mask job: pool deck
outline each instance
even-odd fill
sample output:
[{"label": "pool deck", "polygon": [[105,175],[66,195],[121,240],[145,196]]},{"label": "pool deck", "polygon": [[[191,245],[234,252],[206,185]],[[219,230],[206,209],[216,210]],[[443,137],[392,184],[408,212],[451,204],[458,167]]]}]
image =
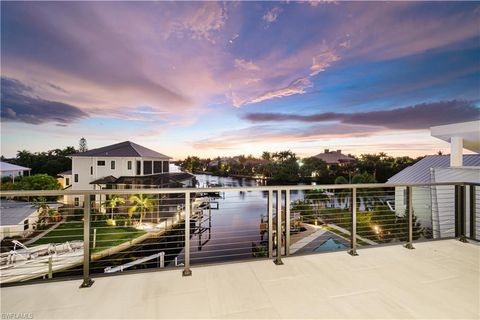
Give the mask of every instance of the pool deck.
[{"label": "pool deck", "polygon": [[97,278],[92,288],[78,289],[80,281],[68,281],[1,288],[1,314],[29,314],[35,319],[105,319],[141,318],[176,319],[226,318],[247,319],[257,318],[284,319],[413,319],[480,319],[480,246],[455,240],[415,243],[416,250],[408,250],[399,245],[360,249],[357,257],[349,256],[345,251],[284,258],[284,265],[277,266],[268,260],[192,267],[193,277],[182,277],[179,270],[134,274]]}]

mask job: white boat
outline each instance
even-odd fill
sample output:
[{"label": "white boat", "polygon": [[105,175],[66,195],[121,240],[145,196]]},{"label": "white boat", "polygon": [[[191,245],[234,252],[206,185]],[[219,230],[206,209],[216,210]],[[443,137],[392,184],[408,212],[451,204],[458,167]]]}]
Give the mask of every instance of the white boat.
[{"label": "white boat", "polygon": [[14,247],[11,251],[0,255],[0,283],[23,281],[40,277],[48,276],[54,272],[67,269],[82,263],[83,259],[83,241],[69,241],[57,244],[45,244],[31,247],[27,247],[19,241],[13,240]]}]

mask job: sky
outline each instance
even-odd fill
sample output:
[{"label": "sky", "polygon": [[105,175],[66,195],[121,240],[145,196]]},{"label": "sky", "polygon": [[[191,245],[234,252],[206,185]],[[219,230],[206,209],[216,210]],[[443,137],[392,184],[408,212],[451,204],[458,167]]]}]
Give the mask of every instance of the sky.
[{"label": "sky", "polygon": [[419,156],[449,150],[448,144],[430,136],[430,126],[480,119],[480,2],[338,2],[334,1],[236,2],[11,2],[1,1],[1,155],[12,157],[19,150],[41,151],[77,145],[80,138],[86,137],[89,149],[129,140],[178,159],[191,155],[207,157],[247,154],[259,155],[264,151],[291,150],[303,157],[315,155],[328,148],[354,154],[385,152],[395,156]]}]

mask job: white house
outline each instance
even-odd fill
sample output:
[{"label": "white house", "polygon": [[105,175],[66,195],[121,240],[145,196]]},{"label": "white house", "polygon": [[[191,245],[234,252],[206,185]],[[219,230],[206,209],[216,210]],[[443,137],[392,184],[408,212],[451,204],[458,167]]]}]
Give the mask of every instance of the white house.
[{"label": "white house", "polygon": [[[74,154],[70,156],[72,160],[72,171],[59,174],[63,180],[63,186],[72,190],[98,190],[115,186],[128,187],[135,185],[135,187],[168,187],[174,184],[185,184],[192,180],[193,174],[186,177],[184,173],[169,173],[169,167],[170,157],[155,151],[129,141],[125,141],[120,143],[83,152]],[[83,197],[80,193],[79,195],[65,197],[65,202],[77,206],[83,206]]]},{"label": "white house", "polygon": [[[472,121],[470,122],[431,127],[431,135],[450,143],[451,149],[451,155],[440,155],[428,156],[411,166],[406,168],[388,180],[388,184],[415,183],[460,182],[480,183],[480,135],[480,121]],[[454,203],[454,186],[437,186],[429,187],[413,187],[413,211],[423,225],[432,229],[434,238],[455,236]],[[406,188],[398,187],[395,190],[395,210],[399,216],[406,213]],[[480,188],[476,188],[476,208],[477,216],[480,212]],[[476,234],[480,234],[480,218],[477,218]],[[463,155],[463,148],[476,153]],[[465,209],[469,212],[469,204],[467,200]],[[469,219],[466,219],[467,223],[466,229],[469,230]],[[467,198],[471,195],[467,187]]]},{"label": "white house", "polygon": [[34,230],[36,221],[38,221],[39,209],[30,203],[2,199],[0,203],[0,209],[1,213],[0,218],[0,240],[6,237],[21,236],[26,235]]},{"label": "white house", "polygon": [[30,174],[31,168],[29,168],[12,164],[5,162],[0,162],[0,174],[2,178],[5,177],[10,177],[14,181],[16,177],[25,175],[25,173]]}]

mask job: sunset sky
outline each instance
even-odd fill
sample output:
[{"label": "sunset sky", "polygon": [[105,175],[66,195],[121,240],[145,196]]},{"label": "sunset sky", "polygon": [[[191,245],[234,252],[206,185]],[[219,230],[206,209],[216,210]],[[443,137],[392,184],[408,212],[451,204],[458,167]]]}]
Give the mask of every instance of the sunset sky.
[{"label": "sunset sky", "polygon": [[14,156],[17,150],[44,151],[69,145],[77,146],[80,138],[85,136],[91,149],[128,139],[177,159],[190,155],[203,157],[244,154],[260,155],[262,151],[292,150],[301,156],[315,155],[326,148],[357,154],[383,151],[393,155],[425,155],[448,150],[448,144],[431,137],[428,128],[435,125],[480,119],[480,3],[418,2],[363,3],[339,2],[120,2],[36,2],[1,2],[1,155]]}]

